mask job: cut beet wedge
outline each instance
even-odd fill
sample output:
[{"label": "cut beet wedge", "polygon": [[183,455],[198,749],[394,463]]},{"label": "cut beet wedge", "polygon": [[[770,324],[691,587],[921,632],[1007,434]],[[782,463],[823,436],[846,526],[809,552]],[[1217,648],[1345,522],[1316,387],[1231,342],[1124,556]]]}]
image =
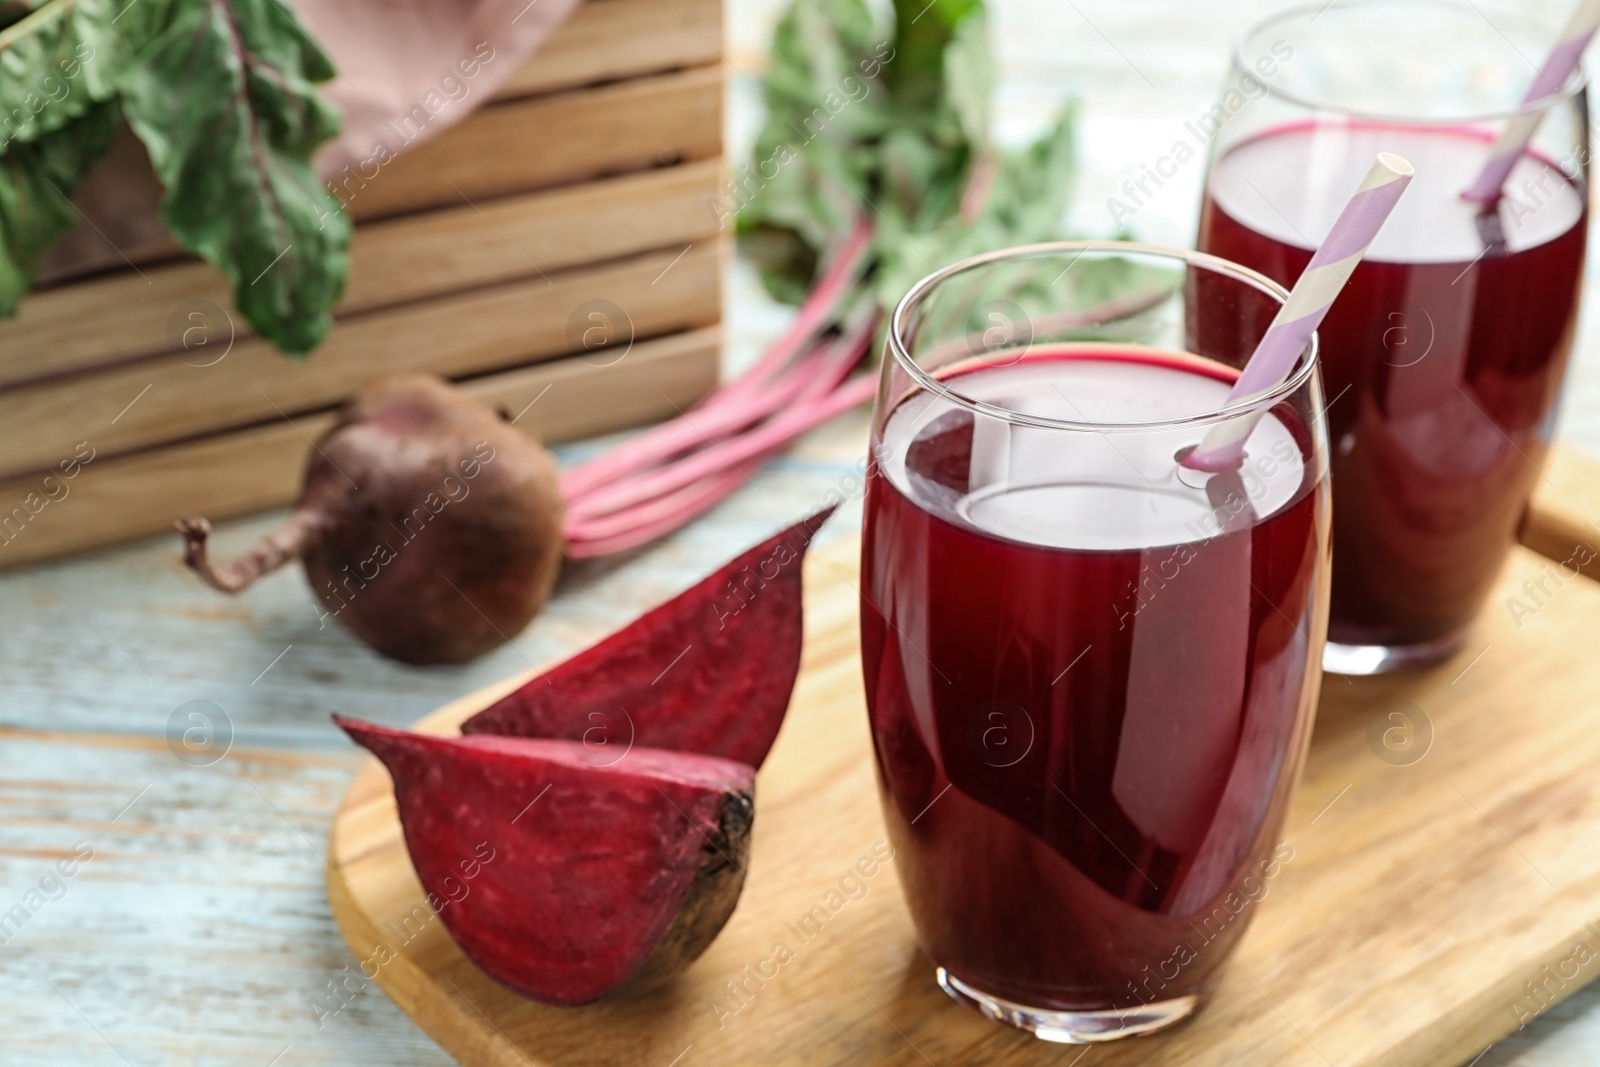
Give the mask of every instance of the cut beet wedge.
[{"label": "cut beet wedge", "polygon": [[598,763],[580,742],[485,736],[442,738],[395,730],[335,716],[336,723],[383,762],[392,776],[407,848],[429,901],[465,954],[493,978],[520,993],[554,1005],[585,1005],[621,987],[641,991],[679,971],[706,949],[730,916],[742,889],[753,811],[753,767],[719,758],[635,746],[610,763]]},{"label": "cut beet wedge", "polygon": [[799,671],[802,640],[802,561],[814,533],[834,510],[828,507],[735,558],[708,578],[579,654],[555,666],[462,724],[462,733],[573,739],[592,755],[638,745],[720,756],[759,768],[777,736]]}]

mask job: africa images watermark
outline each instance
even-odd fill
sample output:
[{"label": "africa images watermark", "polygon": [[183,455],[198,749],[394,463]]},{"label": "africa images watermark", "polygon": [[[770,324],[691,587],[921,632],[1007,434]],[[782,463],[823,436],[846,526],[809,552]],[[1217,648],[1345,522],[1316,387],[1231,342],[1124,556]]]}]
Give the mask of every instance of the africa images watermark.
[{"label": "africa images watermark", "polygon": [[8,545],[24,532],[28,525],[49,506],[66,500],[71,491],[70,482],[95,458],[96,450],[85,440],[76,445],[72,456],[60,461],[52,472],[41,476],[36,490],[31,490],[8,508],[0,503],[0,548]]},{"label": "africa images watermark", "polygon": [[[1496,217],[1509,220],[1515,230],[1520,230],[1527,221],[1547,206],[1564,200],[1559,190],[1564,186],[1570,190],[1578,177],[1586,173],[1591,161],[1591,154],[1586,144],[1580,143],[1566,155],[1554,161],[1554,166],[1549,162],[1541,162],[1538,177],[1524,177],[1513,187],[1509,181],[1501,198],[1502,214]],[[1530,154],[1527,158],[1538,161],[1540,157]]]},{"label": "africa images watermark", "polygon": [[[460,59],[440,76],[436,87],[429,89],[420,100],[396,118],[389,119],[382,126],[382,136],[375,140],[369,155],[353,164],[346,164],[337,175],[327,179],[326,186],[344,209],[380,174],[382,168],[397,158],[400,151],[421,136],[436,116],[472,94],[472,82],[496,56],[496,50],[486,41],[478,43],[471,54]],[[318,219],[325,222],[327,215],[325,211]]]},{"label": "africa images watermark", "polygon": [[325,628],[328,616],[337,616],[368,584],[379,576],[383,567],[397,558],[399,551],[422,535],[432,520],[450,504],[464,501],[471,492],[470,482],[482,472],[483,467],[496,458],[496,451],[486,440],[475,444],[473,456],[461,460],[458,465],[462,477],[451,474],[442,479],[437,491],[429,491],[399,524],[389,522],[398,535],[399,550],[387,540],[375,544],[371,555],[352,566],[348,564],[343,568],[343,578],[336,584],[331,578],[327,582],[327,592],[339,605],[330,611],[318,610],[319,630]]},{"label": "africa images watermark", "polygon": [[60,73],[51,72],[43,77],[36,88],[22,96],[17,105],[7,114],[0,115],[0,152],[20,135],[26,132],[37,117],[52,104],[60,104],[71,95],[74,82],[85,66],[96,58],[95,48],[88,41],[79,41],[71,55],[57,59],[56,66]]},{"label": "africa images watermark", "polygon": [[1140,177],[1124,181],[1122,188],[1123,197],[1108,197],[1106,207],[1114,225],[1119,225],[1145,207],[1167,180],[1177,175],[1179,169],[1198,156],[1213,142],[1221,131],[1249,103],[1266,95],[1267,89],[1262,79],[1274,79],[1294,54],[1293,48],[1285,41],[1277,39],[1271,46],[1269,52],[1257,58],[1253,67],[1260,77],[1250,73],[1240,74],[1217,104],[1194,119],[1183,122],[1184,136],[1174,141],[1168,152],[1151,163],[1140,163]]},{"label": "africa images watermark", "polygon": [[1191,539],[1176,546],[1160,561],[1142,563],[1137,581],[1129,580],[1125,587],[1125,596],[1111,605],[1121,630],[1156,598],[1204,548],[1216,538],[1254,521],[1256,503],[1267,497],[1273,481],[1286,466],[1303,462],[1294,446],[1286,439],[1279,439],[1266,453],[1249,455],[1249,460],[1236,471],[1213,475],[1207,485],[1210,507],[1203,517],[1186,523]]},{"label": "africa images watermark", "polygon": [[[757,562],[754,568],[747,564],[726,580],[726,592],[721,603],[712,603],[712,609],[717,618],[719,630],[727,627],[729,618],[734,618],[753,602],[769,583],[776,580],[786,567],[796,564],[801,558],[801,553],[785,540],[774,545],[770,553]],[[818,524],[815,516],[806,523],[813,534]]]},{"label": "africa images watermark", "polygon": [[1523,1029],[1561,999],[1574,988],[1588,981],[1584,974],[1600,956],[1600,925],[1590,924],[1586,928],[1586,936],[1575,941],[1554,964],[1543,964],[1533,978],[1523,981],[1523,992],[1508,1001],[1508,1007],[1516,1020],[1518,1030]]},{"label": "africa images watermark", "polygon": [[720,1030],[731,1019],[754,1002],[758,993],[779,976],[782,967],[798,957],[798,950],[819,937],[825,926],[851,903],[859,901],[867,895],[870,881],[894,858],[894,849],[886,841],[878,840],[837,880],[837,887],[828,889],[817,903],[793,920],[784,924],[784,935],[776,939],[767,955],[741,969],[736,976],[723,982],[723,995],[709,1002],[709,1006]]},{"label": "africa images watermark", "polygon": [[71,856],[57,860],[22,895],[12,907],[0,914],[0,945],[8,945],[34,917],[50,903],[62,899],[68,892],[68,882],[78,874],[81,866],[94,858],[95,850],[87,841],[79,841],[73,845]]},{"label": "africa images watermark", "polygon": [[881,42],[871,55],[857,64],[858,73],[847,74],[837,86],[826,93],[819,105],[797,125],[791,121],[790,126],[796,137],[796,142],[784,141],[775,146],[767,156],[753,165],[742,164],[735,175],[724,182],[723,196],[706,200],[721,230],[742,210],[787,166],[798,158],[797,143],[803,147],[819,137],[833,120],[853,104],[864,100],[872,90],[872,80],[895,58],[896,50],[887,42]]},{"label": "africa images watermark", "polygon": [[1268,895],[1270,883],[1295,856],[1295,849],[1287,843],[1279,843],[1268,858],[1258,863],[1240,879],[1235,887],[1217,900],[1210,911],[1191,917],[1190,924],[1196,935],[1195,939],[1178,942],[1169,956],[1153,966],[1144,966],[1141,980],[1129,980],[1127,988],[1140,1006],[1161,1000],[1167,984],[1177,979],[1183,968],[1196,960],[1204,948],[1219,938],[1253,905],[1257,904]]},{"label": "africa images watermark", "polygon": [[[749,606],[769,582],[776,580],[784,568],[801,559],[800,554],[785,540],[777,544],[769,555],[760,560],[753,570],[748,565],[729,577],[726,584],[726,593],[720,603],[713,603],[712,609],[717,616],[720,629],[726,627],[728,621]],[[864,495],[867,483],[879,474],[880,468],[875,458],[863,457],[842,475],[836,485],[825,493],[821,505],[822,510],[834,509],[846,501],[854,501]],[[873,445],[875,457],[884,453],[883,445]]]},{"label": "africa images watermark", "polygon": [[1596,549],[1581,543],[1574,546],[1567,558],[1555,564],[1554,573],[1549,564],[1544,565],[1536,579],[1524,579],[1519,595],[1514,593],[1506,597],[1505,605],[1517,630],[1522,630],[1526,620],[1548,604],[1569,581],[1580,576],[1582,570],[1597,558]]},{"label": "africa images watermark", "polygon": [[401,948],[411,943],[453,903],[459,903],[470,894],[470,882],[478,876],[484,867],[496,858],[497,851],[485,840],[474,847],[473,856],[459,861],[456,866],[461,876],[445,875],[439,884],[444,896],[428,892],[425,907],[416,904],[405,916],[384,922],[384,931],[392,940],[380,940],[367,956],[357,962],[358,974],[351,972],[348,964],[334,977],[327,980],[323,991],[309,997],[307,1003],[320,1031],[324,1028],[328,1020],[337,1016],[376,979],[382,968],[397,958]]}]

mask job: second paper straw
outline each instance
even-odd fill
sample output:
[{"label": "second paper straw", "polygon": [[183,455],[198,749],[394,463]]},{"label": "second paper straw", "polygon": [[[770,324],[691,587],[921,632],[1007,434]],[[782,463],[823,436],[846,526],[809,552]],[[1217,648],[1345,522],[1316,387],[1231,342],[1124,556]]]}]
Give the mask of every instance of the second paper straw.
[{"label": "second paper straw", "polygon": [[[1289,376],[1297,360],[1409,184],[1415,170],[1404,158],[1381,152],[1306,267],[1227,396],[1226,405],[1242,404],[1271,392]],[[1264,413],[1263,409],[1214,425],[1197,448],[1182,460],[1184,466],[1205,471],[1220,471],[1236,465],[1242,455],[1247,438]]]},{"label": "second paper straw", "polygon": [[[1582,0],[1554,48],[1548,56],[1523,99],[1524,106],[1559,92],[1578,65],[1584,51],[1600,27],[1600,0]],[[1510,120],[1491,148],[1488,161],[1462,196],[1473,203],[1491,204],[1500,198],[1503,187],[1546,114],[1542,109],[1521,113]]]}]

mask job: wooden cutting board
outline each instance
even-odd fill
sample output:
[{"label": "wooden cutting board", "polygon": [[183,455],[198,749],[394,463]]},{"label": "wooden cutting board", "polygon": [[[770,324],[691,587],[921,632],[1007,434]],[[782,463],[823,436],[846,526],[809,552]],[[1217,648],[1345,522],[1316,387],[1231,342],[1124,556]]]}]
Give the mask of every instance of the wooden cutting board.
[{"label": "wooden cutting board", "polygon": [[[791,930],[883,838],[857,658],[856,539],[817,552],[807,567],[807,641],[803,670],[785,727],[758,781],[756,830],[747,886],[735,915],[709,951],[672,985],[643,998],[576,1009],[545,1008],[502,989],[465,959],[425,905],[403,844],[387,773],[374,761],[355,780],[333,824],[327,885],[334,914],[358,960],[395,954],[376,971],[376,982],[450,1053],[464,1064],[527,1067],[870,1064],[933,1067],[1056,1065],[1224,1065],[1438,1067],[1461,1064],[1600,973],[1600,664],[1591,648],[1600,627],[1600,585],[1578,576],[1556,585],[1552,561],[1517,548],[1473,637],[1459,655],[1435,669],[1382,679],[1326,680],[1312,750],[1283,835],[1295,854],[1276,876],[1213,1001],[1191,1021],[1161,1035],[1084,1050],[1049,1045],[989,1022],[943,995],[919,949],[890,863],[803,944]],[[523,680],[516,677],[430,714],[418,728],[443,733]],[[769,980],[749,976],[780,940],[795,953]],[[1523,585],[1542,581],[1546,591],[1535,599]],[[1559,540],[1569,527],[1557,523],[1544,531]]]}]

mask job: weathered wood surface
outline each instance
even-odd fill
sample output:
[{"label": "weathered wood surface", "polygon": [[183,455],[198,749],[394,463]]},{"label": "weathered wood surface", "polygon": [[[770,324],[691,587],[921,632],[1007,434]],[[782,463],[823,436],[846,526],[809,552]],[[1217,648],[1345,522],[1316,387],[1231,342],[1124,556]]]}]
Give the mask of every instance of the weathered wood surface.
[{"label": "weathered wood surface", "polygon": [[[754,478],[756,483],[702,522],[646,554],[568,569],[547,614],[511,646],[470,667],[422,671],[384,663],[333,626],[319,630],[315,605],[297,571],[274,575],[243,600],[224,600],[194,585],[167,538],[0,576],[0,860],[0,885],[18,901],[57,856],[82,839],[96,846],[96,858],[8,944],[0,981],[11,1015],[0,1064],[123,1064],[48,983],[53,982],[134,1065],[200,1063],[261,1067],[289,1046],[280,1064],[445,1065],[451,1060],[374,987],[365,988],[319,1029],[312,1002],[355,961],[339,940],[323,892],[323,864],[331,816],[362,759],[326,721],[335,709],[400,726],[459,695],[577,648],[710,570],[733,546],[755,541],[777,515],[798,515],[848,478],[859,457],[865,421],[858,415],[839,420]],[[1586,1067],[1599,1027],[1590,990],[1559,1005],[1479,1061],[1479,1067]],[[167,726],[183,703],[210,699],[226,712],[234,741],[229,755],[212,767],[185,766],[167,748]],[[223,527],[221,548],[239,548],[273,520],[268,516]],[[824,531],[825,542],[849,533],[859,520],[854,504]],[[114,823],[118,810],[149,784],[150,789]],[[934,1056],[936,1067],[955,1067],[961,1060]],[[1557,854],[1583,846],[1567,839]]]},{"label": "weathered wood surface", "polygon": [[[420,672],[381,661],[332,626],[319,631],[313,599],[296,571],[270,577],[243,600],[222,600],[191,582],[168,537],[0,576],[0,889],[7,911],[76,840],[91,841],[98,855],[0,951],[0,990],[7,1008],[0,1064],[22,1067],[163,1067],[168,1064],[279,1065],[445,1067],[451,1059],[375,988],[366,988],[320,1030],[308,1002],[354,962],[331,921],[323,885],[323,849],[333,812],[362,759],[325,720],[336,709],[399,725],[476,688],[577,648],[676,591],[787,516],[801,514],[859,461],[865,420],[849,415],[810,437],[709,517],[646,553],[569,569],[544,617],[511,646],[467,668]],[[998,114],[1007,137],[1028,135],[1066,95],[1085,97],[1079,221],[1085,231],[1107,232],[1106,200],[1213,102],[1229,37],[1240,23],[1279,5],[1273,0],[1228,0],[1224,3],[992,0],[993,25],[1003,80]],[[1600,1039],[1600,990],[1590,985],[1484,1055],[1475,1067],[1592,1067]],[[761,57],[779,1],[729,4],[732,157],[741,158],[754,131]],[[1600,453],[1600,289],[1592,285],[1560,436]],[[176,708],[191,699],[210,699],[228,711],[236,738],[230,756],[211,768],[185,767],[168,749],[163,735]],[[1196,160],[1132,224],[1146,238],[1180,244],[1192,239],[1201,165]],[[786,322],[739,269],[730,303],[731,359],[745,361]],[[240,548],[277,518],[264,516],[223,526],[218,548]],[[848,506],[823,534],[826,540],[856,527],[859,513]],[[111,817],[148,784],[151,789],[114,823]],[[934,1067],[963,1066],[928,1049]],[[591,446],[558,449],[569,463]],[[676,1067],[703,1066],[691,1051]],[[1097,1067],[1093,1050],[1076,1067]]]},{"label": "weathered wood surface", "polygon": [[[320,1020],[314,1001],[354,963],[332,924],[321,880],[329,821],[361,758],[326,719],[335,710],[402,725],[453,697],[581,646],[711,569],[729,550],[770,532],[773,516],[800,515],[856,463],[864,422],[856,415],[778,462],[713,517],[645,554],[569,567],[546,614],[512,645],[468,667],[418,671],[380,660],[331,623],[324,629],[297,569],[274,575],[240,601],[201,589],[177,562],[173,539],[163,537],[99,554],[0,575],[0,913],[8,909],[78,840],[95,846],[96,857],[0,951],[0,983],[9,1011],[0,1064],[116,1065],[198,1064],[263,1067],[288,1046],[279,1064],[443,1065],[452,1062],[373,986],[351,996],[348,1008]],[[166,735],[195,725],[180,708],[196,699],[217,705],[215,754],[232,738],[227,756],[210,767],[187,766],[170,751]],[[273,514],[223,527],[219,549],[236,550],[276,519]],[[149,789],[115,822],[113,816],[148,785]],[[851,518],[840,518],[828,537],[849,529]],[[113,1053],[85,1017],[115,1045]]]}]

